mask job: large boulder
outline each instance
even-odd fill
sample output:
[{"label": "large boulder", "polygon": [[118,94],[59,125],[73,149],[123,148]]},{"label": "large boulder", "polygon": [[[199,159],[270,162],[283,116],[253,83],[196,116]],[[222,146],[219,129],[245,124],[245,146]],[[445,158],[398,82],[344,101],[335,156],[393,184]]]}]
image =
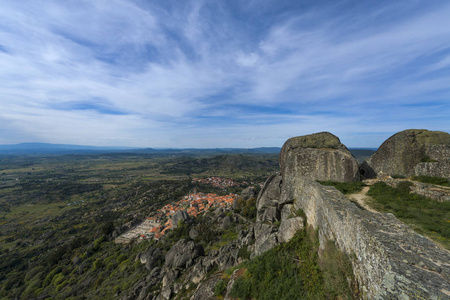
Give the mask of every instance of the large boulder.
[{"label": "large boulder", "polygon": [[359,172],[357,160],[352,155],[345,145],[341,143],[338,137],[328,132],[321,132],[314,134],[291,138],[285,142],[280,153],[280,168],[284,179],[285,174],[294,174],[303,178],[324,181],[329,180],[343,182],[350,182],[359,180]]},{"label": "large boulder", "polygon": [[439,131],[430,131],[422,129],[410,129],[395,134],[385,141],[373,155],[367,160],[367,164],[363,164],[363,172],[368,174],[362,174],[366,177],[370,177],[375,174],[403,175],[404,176],[421,175],[445,177],[450,177],[450,134]]},{"label": "large boulder", "polygon": [[260,223],[256,223],[254,229],[255,239],[254,250],[252,254],[252,258],[261,254],[273,248],[278,244],[277,233],[277,227],[271,225]]},{"label": "large boulder", "polygon": [[139,259],[141,263],[145,265],[145,266],[149,271],[151,270],[157,265],[158,261],[162,259],[162,253],[160,249],[158,248],[152,248],[147,251],[143,253],[139,253],[135,259]]},{"label": "large boulder", "polygon": [[176,227],[177,229],[178,224],[180,221],[184,222],[188,220],[190,218],[188,213],[184,210],[179,210],[181,211],[177,211],[174,215],[173,213],[171,220],[172,218],[172,223],[175,229]]},{"label": "large boulder", "polygon": [[281,214],[278,205],[280,199],[281,191],[281,174],[276,174],[269,177],[266,181],[263,188],[260,192],[258,196],[256,205],[257,207],[257,220],[265,222],[275,222],[281,219]]},{"label": "large boulder", "polygon": [[188,267],[193,264],[194,259],[200,256],[205,256],[204,250],[202,246],[192,241],[188,241],[181,239],[168,251],[165,257],[165,266],[169,268],[184,268]]}]

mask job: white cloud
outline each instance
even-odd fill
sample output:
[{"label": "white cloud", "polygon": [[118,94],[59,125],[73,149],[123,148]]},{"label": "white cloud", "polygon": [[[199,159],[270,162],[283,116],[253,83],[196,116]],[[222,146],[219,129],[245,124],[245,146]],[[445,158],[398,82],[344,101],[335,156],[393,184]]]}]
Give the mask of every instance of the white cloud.
[{"label": "white cloud", "polygon": [[[382,127],[384,132],[390,132],[389,128],[441,126],[441,130],[449,130],[448,122],[439,121],[449,115],[448,105],[438,110],[430,107],[420,112],[414,107],[404,108],[402,104],[423,102],[430,93],[439,100],[450,94],[446,69],[450,64],[447,42],[450,38],[450,6],[446,4],[425,10],[378,25],[385,15],[394,14],[399,8],[397,4],[383,5],[356,16],[340,10],[338,4],[323,10],[288,11],[267,20],[267,27],[255,29],[250,19],[243,18],[238,22],[228,3],[212,3],[205,1],[191,1],[180,4],[142,3],[145,7],[125,0],[99,1],[16,1],[0,3],[0,120],[8,129],[8,137],[0,137],[0,143],[35,139],[50,142],[66,142],[96,144],[130,143],[149,146],[185,146],[246,145],[269,142],[278,143],[287,135],[334,129],[345,136],[360,129],[359,125],[369,118],[371,126]],[[106,108],[124,115],[102,114],[101,110],[72,108],[66,104],[85,103],[101,98]],[[201,118],[206,115],[219,118],[230,117],[228,125],[221,122],[205,125]],[[405,116],[399,119],[392,114],[401,110]],[[287,108],[291,113],[280,114],[277,108]],[[239,13],[253,14],[254,7]],[[270,12],[269,1],[264,3],[265,11]],[[278,138],[266,138],[271,133]],[[237,104],[247,108],[232,107]]]}]

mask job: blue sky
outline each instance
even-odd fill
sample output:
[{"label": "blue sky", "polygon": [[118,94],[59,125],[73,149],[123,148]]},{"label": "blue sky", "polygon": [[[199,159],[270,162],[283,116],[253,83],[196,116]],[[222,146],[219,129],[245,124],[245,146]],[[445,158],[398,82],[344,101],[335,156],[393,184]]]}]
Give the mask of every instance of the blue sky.
[{"label": "blue sky", "polygon": [[377,147],[395,132],[413,127],[450,132],[450,1],[226,1],[70,0],[20,1],[6,0],[0,3],[0,144],[31,142],[149,147],[241,147],[280,146],[290,137],[323,131],[335,133],[348,147]]}]

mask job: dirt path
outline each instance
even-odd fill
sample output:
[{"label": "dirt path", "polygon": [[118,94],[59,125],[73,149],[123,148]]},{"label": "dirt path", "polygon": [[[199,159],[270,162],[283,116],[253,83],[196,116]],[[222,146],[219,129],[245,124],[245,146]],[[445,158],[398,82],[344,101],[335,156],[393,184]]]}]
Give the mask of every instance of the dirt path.
[{"label": "dirt path", "polygon": [[364,186],[361,191],[357,193],[348,195],[349,198],[357,203],[362,207],[368,211],[376,213],[380,213],[379,212],[371,208],[366,202],[366,201],[371,199],[371,197],[367,195],[367,191],[368,192],[370,187],[368,186]]}]

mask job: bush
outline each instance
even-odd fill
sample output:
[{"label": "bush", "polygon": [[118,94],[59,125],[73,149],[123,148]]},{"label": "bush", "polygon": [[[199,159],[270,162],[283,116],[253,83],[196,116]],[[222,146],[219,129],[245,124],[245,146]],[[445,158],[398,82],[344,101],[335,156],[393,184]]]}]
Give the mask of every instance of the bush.
[{"label": "bush", "polygon": [[239,249],[238,256],[243,259],[249,259],[251,254],[249,250],[248,252],[248,248],[246,245],[244,246]]},{"label": "bush", "polygon": [[412,176],[411,178],[412,180],[421,182],[426,183],[440,185],[446,186],[450,186],[450,183],[448,179],[446,178],[439,177],[427,176],[422,175],[420,176]]},{"label": "bush", "polygon": [[357,283],[354,276],[352,268],[352,264],[348,256],[337,248],[334,242],[330,240],[325,243],[325,247],[319,260],[320,267],[323,272],[324,284],[324,289],[327,299],[347,299],[358,298],[358,290]]},{"label": "bush", "polygon": [[401,193],[405,194],[409,194],[410,192],[410,187],[414,184],[409,181],[403,181],[398,183],[397,188]]},{"label": "bush", "polygon": [[256,198],[254,197],[247,200],[240,198],[238,199],[238,203],[237,207],[236,212],[240,213],[243,216],[250,219],[254,220],[256,217],[257,212],[256,203]]},{"label": "bush", "polygon": [[299,231],[290,242],[280,245],[249,261],[243,263],[241,266],[246,269],[244,275],[238,278],[233,285],[231,293],[231,297],[243,299],[251,298],[262,299],[288,299],[311,298],[323,298],[322,283],[322,276],[317,263],[317,246],[315,241],[313,241],[307,236],[306,231]]},{"label": "bush", "polygon": [[226,290],[227,284],[224,280],[219,280],[216,284],[214,290],[214,294],[217,298],[218,297],[222,296],[224,291]]}]

